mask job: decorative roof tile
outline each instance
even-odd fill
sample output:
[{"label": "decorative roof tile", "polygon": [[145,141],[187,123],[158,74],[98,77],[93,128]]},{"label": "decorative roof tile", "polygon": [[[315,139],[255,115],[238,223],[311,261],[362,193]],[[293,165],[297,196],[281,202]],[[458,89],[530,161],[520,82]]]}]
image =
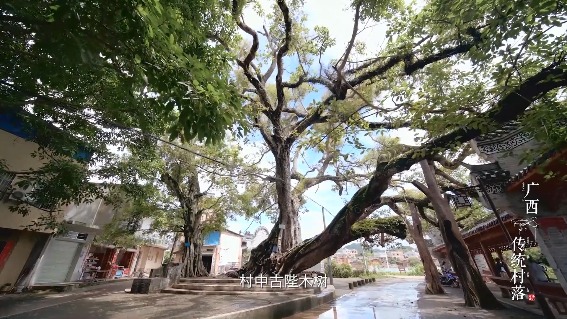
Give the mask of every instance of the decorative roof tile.
[{"label": "decorative roof tile", "polygon": [[475,139],[477,142],[482,142],[486,141],[495,140],[504,137],[509,134],[521,129],[521,125],[519,121],[511,121],[506,123],[494,131],[487,133],[484,134],[480,136]]}]

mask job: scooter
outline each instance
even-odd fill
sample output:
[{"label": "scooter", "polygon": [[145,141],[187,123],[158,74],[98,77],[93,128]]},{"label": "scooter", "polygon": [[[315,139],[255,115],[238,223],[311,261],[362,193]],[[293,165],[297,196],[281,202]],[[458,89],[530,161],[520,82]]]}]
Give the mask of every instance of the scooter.
[{"label": "scooter", "polygon": [[446,286],[450,286],[454,288],[459,288],[460,286],[458,278],[454,273],[447,271],[443,273],[438,274],[440,275],[440,280],[442,285]]}]

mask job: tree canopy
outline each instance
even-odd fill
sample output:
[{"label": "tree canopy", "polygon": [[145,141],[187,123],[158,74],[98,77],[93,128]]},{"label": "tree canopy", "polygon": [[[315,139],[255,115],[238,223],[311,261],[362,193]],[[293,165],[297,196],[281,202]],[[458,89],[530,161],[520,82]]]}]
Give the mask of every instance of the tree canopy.
[{"label": "tree canopy", "polygon": [[[237,124],[242,112],[239,97],[231,82],[231,54],[208,39],[218,37],[230,44],[236,38],[230,12],[225,1],[208,0],[190,1],[130,1],[115,3],[100,1],[75,3],[54,0],[50,1],[8,1],[0,4],[0,43],[3,49],[0,55],[0,112],[22,114],[29,130],[34,130],[33,140],[42,146],[37,155],[51,160],[41,168],[32,171],[16,172],[5,162],[2,170],[22,174],[25,183],[35,185],[32,197],[50,207],[102,197],[98,189],[88,184],[89,180],[109,178],[106,169],[114,167],[114,150],[151,149],[156,142],[167,130],[172,138],[180,137],[210,142],[222,141],[227,130]],[[72,158],[78,151],[87,149],[93,155],[78,162]],[[19,205],[16,209],[24,214],[27,210],[26,205]]]}]

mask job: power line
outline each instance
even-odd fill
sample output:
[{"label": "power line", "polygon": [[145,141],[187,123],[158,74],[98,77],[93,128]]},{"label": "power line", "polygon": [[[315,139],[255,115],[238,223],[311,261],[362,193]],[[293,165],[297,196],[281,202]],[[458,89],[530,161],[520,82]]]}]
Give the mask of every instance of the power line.
[{"label": "power line", "polygon": [[[100,122],[106,123],[107,125],[116,129],[119,129],[149,138],[180,149],[190,153],[194,155],[227,167],[230,168],[237,168],[237,167],[190,149],[184,146],[161,138],[154,135],[116,122],[112,120],[107,119],[100,115],[94,115],[85,114],[78,108],[67,104],[66,107],[71,109],[78,113],[77,115],[85,117],[96,122],[92,124],[100,124]],[[250,175],[259,177],[265,180],[279,180],[279,178],[259,173],[250,173],[248,174],[240,174],[241,176]],[[301,195],[325,209],[334,219],[335,216],[331,211],[321,204],[304,194]],[[297,189],[298,185],[292,187],[293,191]],[[349,116],[350,117],[360,110],[359,108],[356,112]],[[331,133],[330,131],[327,135]]]},{"label": "power line", "polygon": [[309,200],[313,202],[321,207],[326,210],[329,214],[330,215],[334,218],[336,215],[337,214],[332,214],[331,211],[324,206],[313,199],[305,195],[301,195],[303,196]]},{"label": "power line", "polygon": [[[234,168],[234,166],[228,164],[222,161],[220,161],[211,157],[192,150],[183,146],[163,139],[156,136],[152,134],[146,133],[142,131],[138,131],[133,128],[123,125],[107,119],[105,119],[101,116],[99,120],[105,121],[108,124],[110,124],[116,128],[122,129],[142,135],[153,139],[171,146],[176,147],[183,150],[195,155],[206,159],[230,168],[230,167]],[[334,219],[335,215],[331,213],[331,211],[321,204],[304,194],[301,195],[325,209]],[[279,178],[257,173],[245,174],[259,177],[265,179],[277,179]],[[292,186],[293,191],[297,189],[299,185]],[[247,229],[253,224],[254,220],[253,220]],[[93,116],[85,115],[92,118]]]},{"label": "power line", "polygon": [[[85,114],[79,109],[70,105],[65,105],[69,108],[90,120],[97,122],[101,122],[105,123],[113,128],[118,129],[124,130],[128,132],[143,136],[168,145],[178,148],[194,155],[208,160],[224,166],[230,169],[234,169],[238,168],[238,167],[219,160],[204,154],[197,152],[186,147],[170,141],[161,138],[152,134],[139,130],[127,126],[105,118],[99,115],[100,116]],[[245,174],[236,174],[242,176],[250,175],[254,176],[259,177],[265,180],[268,179],[277,179],[277,177],[269,176],[264,174],[258,173],[249,173]],[[135,144],[139,146],[138,142],[133,144]]]}]

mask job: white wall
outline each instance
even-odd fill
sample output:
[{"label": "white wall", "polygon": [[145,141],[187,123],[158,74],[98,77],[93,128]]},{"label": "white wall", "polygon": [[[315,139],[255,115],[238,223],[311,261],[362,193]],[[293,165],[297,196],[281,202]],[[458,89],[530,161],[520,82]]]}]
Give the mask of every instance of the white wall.
[{"label": "white wall", "polygon": [[260,229],[255,235],[255,236],[252,240],[251,245],[252,246],[247,249],[252,249],[256,247],[263,241],[268,238],[269,234],[267,233],[262,229]]},{"label": "white wall", "polygon": [[65,215],[64,219],[68,221],[74,221],[87,226],[95,226],[98,228],[102,228],[111,222],[116,212],[112,206],[104,204],[102,198],[89,203],[82,203],[78,205],[71,205],[65,209]]},{"label": "white wall", "polygon": [[242,254],[242,237],[237,235],[226,232],[222,232],[220,238],[220,245],[219,268],[219,272],[223,271],[220,267],[227,265],[231,263],[240,263]]},{"label": "white wall", "polygon": [[145,232],[152,228],[153,219],[149,218],[144,218],[141,223],[140,230],[136,232],[136,236],[152,241],[152,244],[158,246],[162,249],[166,249],[170,248],[173,243],[170,238],[166,235],[162,235],[157,232],[149,233]]}]

